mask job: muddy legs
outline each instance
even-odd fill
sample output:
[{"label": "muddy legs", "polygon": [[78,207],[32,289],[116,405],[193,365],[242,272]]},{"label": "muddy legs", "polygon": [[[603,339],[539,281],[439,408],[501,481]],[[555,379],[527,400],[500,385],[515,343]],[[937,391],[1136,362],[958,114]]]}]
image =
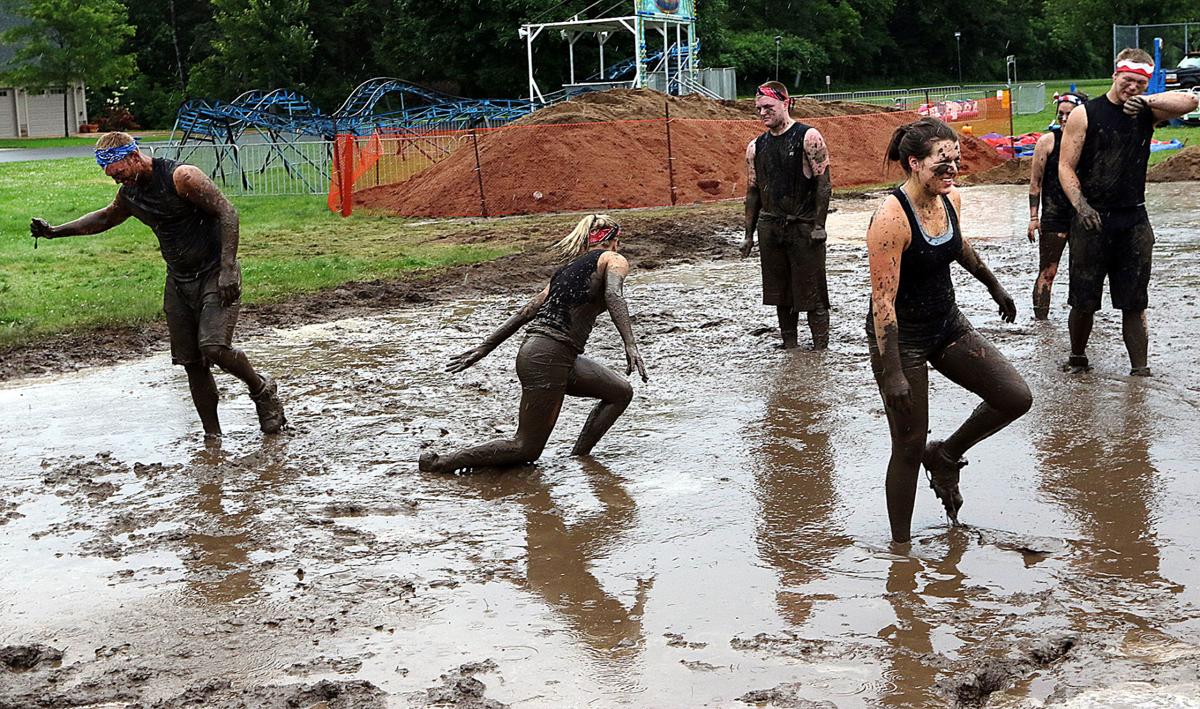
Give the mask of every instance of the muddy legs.
[{"label": "muddy legs", "polygon": [[1148,324],[1145,310],[1136,311],[1126,310],[1122,312],[1122,331],[1124,340],[1130,360],[1131,370],[1130,374],[1136,376],[1149,376],[1151,372],[1147,365],[1148,347]]},{"label": "muddy legs", "polygon": [[[830,318],[828,309],[806,311],[808,324],[812,338],[811,350],[823,350],[828,347],[829,337]],[[787,306],[776,306],[777,316],[782,342],[782,349],[792,349],[798,347],[798,333],[799,313],[792,310]]]},{"label": "muddy legs", "polygon": [[572,450],[571,455],[589,455],[596,444],[628,406],[633,397],[633,389],[627,381],[612,370],[581,356],[576,359],[573,377],[565,392],[572,396],[600,399],[591,412]]},{"label": "muddy legs", "polygon": [[830,315],[828,309],[810,310],[807,314],[808,323],[812,339],[811,350],[816,351],[827,349],[829,343]]},{"label": "muddy legs", "polygon": [[206,364],[201,362],[185,365],[185,369],[188,379],[192,400],[201,420],[206,437],[219,437],[222,432],[219,422],[217,411],[218,400],[219,396],[216,384],[210,369]]},{"label": "muddy legs", "polygon": [[460,450],[443,456],[427,451],[420,456],[419,469],[426,472],[450,472],[481,467],[502,467],[528,463],[538,459],[558,419],[564,394],[561,390],[547,389],[524,389],[521,397],[518,430],[513,439],[499,439]]},{"label": "muddy legs", "polygon": [[782,339],[782,348],[786,349],[790,349],[798,347],[798,324],[799,314],[791,309],[790,306],[776,306],[777,316],[780,332]]}]

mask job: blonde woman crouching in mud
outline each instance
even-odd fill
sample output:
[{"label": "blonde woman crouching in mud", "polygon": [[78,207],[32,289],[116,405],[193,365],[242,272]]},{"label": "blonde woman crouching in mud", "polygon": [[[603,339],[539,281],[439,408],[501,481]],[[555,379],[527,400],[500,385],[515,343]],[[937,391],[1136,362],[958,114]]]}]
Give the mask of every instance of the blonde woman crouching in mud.
[{"label": "blonde woman crouching in mud", "polygon": [[[932,487],[954,525],[963,500],[958,487],[964,452],[1006,426],[1029,410],[1032,400],[1027,384],[1000,352],[974,328],[957,307],[949,267],[954,260],[987,287],[1004,321],[1013,322],[1017,313],[1014,302],[960,231],[961,200],[953,182],[959,171],[960,148],[955,131],[938,119],[926,118],[897,128],[891,140],[886,159],[900,163],[908,179],[891,193],[874,214],[867,235],[872,291],[866,326],[873,371],[883,399],[891,435],[891,451],[886,480],[887,505],[893,542],[908,543],[920,465],[927,469]],[[928,427],[928,365],[984,400],[946,440],[926,442]]]},{"label": "blonde woman crouching in mud", "polygon": [[547,286],[478,346],[454,357],[446,369],[451,372],[463,371],[484,357],[529,322],[529,329],[516,358],[516,371],[522,386],[518,426],[515,438],[492,441],[444,455],[428,451],[419,456],[419,469],[426,472],[451,472],[463,469],[519,465],[535,461],[541,454],[556,423],[565,395],[598,399],[573,448],[572,455],[588,455],[630,403],[633,392],[629,383],[609,368],[582,356],[597,316],[607,309],[625,344],[626,376],[636,369],[644,381],[648,379],[633,336],[628,308],[623,295],[623,284],[630,266],[619,252],[620,226],[606,215],[587,215],[555,246],[569,262],[555,273]]}]

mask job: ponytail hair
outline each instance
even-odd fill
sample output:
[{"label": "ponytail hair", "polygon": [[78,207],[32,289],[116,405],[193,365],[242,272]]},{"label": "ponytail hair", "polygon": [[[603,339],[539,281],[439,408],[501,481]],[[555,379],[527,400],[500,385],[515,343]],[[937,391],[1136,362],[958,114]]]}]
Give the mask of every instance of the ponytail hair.
[{"label": "ponytail hair", "polygon": [[[620,232],[620,228],[616,221],[604,214],[592,214],[583,217],[576,225],[572,231],[555,244],[554,249],[566,260],[571,259],[586,251],[589,246],[603,243],[617,237]],[[593,242],[591,238],[594,233],[599,240]]]},{"label": "ponytail hair", "polygon": [[887,148],[884,161],[898,162],[906,174],[912,172],[908,162],[910,157],[923,159],[931,154],[933,143],[942,140],[958,141],[958,136],[950,126],[938,118],[926,117],[911,123],[899,126],[894,132]]}]

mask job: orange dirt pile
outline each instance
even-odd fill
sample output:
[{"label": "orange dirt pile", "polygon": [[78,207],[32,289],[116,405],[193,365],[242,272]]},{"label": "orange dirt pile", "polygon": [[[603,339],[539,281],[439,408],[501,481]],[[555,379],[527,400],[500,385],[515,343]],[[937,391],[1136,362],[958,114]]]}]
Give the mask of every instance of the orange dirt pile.
[{"label": "orange dirt pile", "polygon": [[1030,180],[1032,162],[1032,158],[1018,158],[1014,160],[1010,160],[988,170],[969,175],[958,181],[961,186],[982,185],[1028,184]]},{"label": "orange dirt pile", "polygon": [[[607,91],[589,93],[541,109],[530,115],[517,121],[512,125],[540,125],[629,120],[660,119],[664,117],[665,105],[669,103],[671,118],[723,120],[753,120],[757,119],[753,99],[729,100],[712,100],[696,94],[684,96],[666,96],[662,93],[648,89],[615,89]],[[852,102],[821,102],[810,99],[798,98],[791,114],[798,119],[808,118],[886,112],[894,109]]]},{"label": "orange dirt pile", "polygon": [[1147,174],[1147,182],[1200,181],[1200,146],[1184,147],[1177,154],[1150,168]]},{"label": "orange dirt pile", "polygon": [[[662,118],[600,122],[653,98],[660,106],[664,96],[650,92],[624,92],[630,96],[606,109],[605,119],[580,122],[578,114],[558,113],[567,124],[525,124],[479,132],[478,142],[487,216],[657,206],[672,204],[668,169],[666,123]],[[694,203],[744,197],[746,180],[745,151],[747,143],[763,131],[759,121],[675,118],[674,107],[670,124],[676,204]],[[407,181],[357,192],[355,201],[364,206],[417,217],[479,216],[483,213],[474,152],[468,144]],[[898,167],[884,168],[884,150],[896,126],[917,119],[913,112],[878,112],[803,119],[822,132],[831,150],[834,185],[841,188],[899,181],[903,176]],[[1003,161],[998,154],[983,142],[965,135],[962,140],[965,172],[983,171]],[[717,112],[721,102],[685,97],[670,100],[697,105],[699,110]],[[593,98],[592,107],[609,105]]]}]

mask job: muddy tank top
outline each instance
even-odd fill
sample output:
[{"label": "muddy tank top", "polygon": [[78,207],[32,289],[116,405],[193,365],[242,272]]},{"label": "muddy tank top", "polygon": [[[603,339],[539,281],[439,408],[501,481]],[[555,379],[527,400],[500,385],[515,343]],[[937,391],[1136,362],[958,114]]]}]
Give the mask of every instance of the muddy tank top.
[{"label": "muddy tank top", "polygon": [[804,139],[810,127],[796,122],[791,128],[777,136],[766,131],[756,139],[754,162],[755,174],[761,197],[762,216],[768,218],[792,217],[792,221],[816,221],[816,198],[815,179],[804,175],[805,156]]},{"label": "muddy tank top", "polygon": [[160,250],[170,274],[178,280],[193,280],[208,272],[220,262],[220,241],[218,220],[177,194],[173,181],[173,173],[182,163],[160,158],[152,158],[152,175],[142,184],[122,185],[118,193],[135,217],[150,227],[159,240]]},{"label": "muddy tank top", "polygon": [[598,315],[605,310],[604,287],[598,272],[598,261],[606,250],[596,249],[581,256],[556,271],[551,280],[548,298],[527,329],[527,333],[544,335],[569,345],[579,353],[583,352]]},{"label": "muddy tank top", "polygon": [[1154,118],[1149,110],[1137,116],[1127,116],[1120,105],[1110,102],[1105,94],[1085,103],[1088,125],[1077,169],[1082,194],[1093,208],[1100,212],[1129,209],[1144,205],[1145,181],[1151,141],[1154,128]]},{"label": "muddy tank top", "polygon": [[901,204],[909,221],[911,240],[902,255],[895,309],[898,322],[918,322],[943,318],[955,308],[956,302],[949,266],[961,255],[963,247],[957,215],[949,198],[944,195],[940,198],[948,218],[946,232],[940,235],[927,235],[921,225],[904,189],[898,187],[892,193]]},{"label": "muddy tank top", "polygon": [[1054,146],[1047,158],[1043,173],[1041,198],[1043,205],[1052,204],[1060,208],[1071,208],[1070,202],[1063,191],[1059,177],[1058,164],[1062,142],[1062,127],[1053,127],[1050,132],[1055,136]]}]

